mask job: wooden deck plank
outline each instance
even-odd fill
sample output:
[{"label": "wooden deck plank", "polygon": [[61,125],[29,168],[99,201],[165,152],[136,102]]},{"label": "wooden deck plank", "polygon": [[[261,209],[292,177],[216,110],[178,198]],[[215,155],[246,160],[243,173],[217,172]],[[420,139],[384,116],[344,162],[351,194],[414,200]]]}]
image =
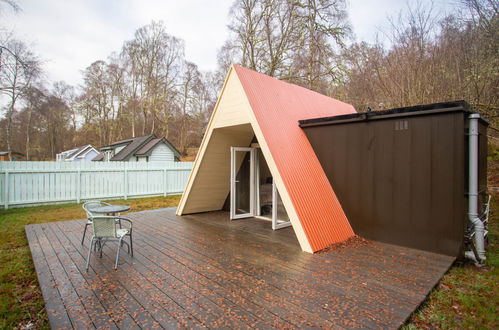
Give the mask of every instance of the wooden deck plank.
[{"label": "wooden deck plank", "polygon": [[[260,304],[277,307],[278,306],[282,309],[274,311],[277,315],[284,313],[290,321],[295,317],[295,322],[300,322],[296,326],[303,326],[309,324],[314,320],[315,324],[321,325],[326,327],[331,325],[327,319],[321,319],[304,307],[307,303],[303,301],[297,305],[294,297],[286,291],[280,291],[275,287],[269,284],[260,277],[250,276],[240,269],[234,268],[227,264],[223,265],[209,256],[201,253],[194,249],[184,248],[185,242],[177,240],[177,244],[172,245],[168,253],[174,255],[174,258],[180,260],[184,263],[191,263],[206,275],[210,273],[217,282],[222,283],[227,287],[231,284],[230,289],[235,290],[239,290],[240,294],[256,298],[258,299]],[[157,249],[165,249],[166,240],[157,244]],[[176,255],[175,250],[183,251]],[[199,249],[206,250],[204,246]],[[310,308],[316,308],[316,305]],[[178,235],[173,235],[177,238]]]},{"label": "wooden deck plank", "polygon": [[85,259],[87,250],[82,248],[77,239],[70,240],[67,236],[81,235],[81,230],[75,231],[69,228],[62,223],[55,223],[51,228],[73,261],[76,266],[86,279],[89,286],[99,298],[106,310],[109,317],[114,320],[120,328],[129,328],[145,322],[152,327],[159,325],[155,320],[154,316],[145,311],[144,307],[135,300],[123,286],[119,285],[114,285],[107,276],[103,277],[99,274],[100,269],[95,269],[96,265],[91,265],[88,272],[85,271]]},{"label": "wooden deck plank", "polygon": [[[400,292],[400,290],[397,290],[397,294],[396,295],[392,295],[392,299],[385,300],[388,301],[392,301],[394,302],[392,308],[398,309],[397,308],[400,303],[401,305],[401,301],[397,301],[396,299],[393,299],[393,297],[401,296],[403,297],[404,296],[404,292]],[[408,303],[414,303],[414,301],[420,302],[422,298],[426,297],[423,295],[415,295],[414,294],[413,301]],[[375,271],[367,277],[367,281],[372,275],[373,274],[377,274],[378,272],[379,271]],[[360,288],[361,291],[365,291],[366,289],[367,288]],[[348,274],[348,278],[349,278],[353,275],[352,274]],[[378,292],[377,298],[378,297],[379,299],[381,297]],[[376,258],[376,256],[374,255],[370,257]],[[452,260],[452,258],[447,258],[448,260]],[[335,275],[337,275],[338,271],[337,272],[336,270]],[[371,284],[367,289],[371,288]],[[385,284],[385,286],[385,291],[387,288]],[[224,253],[220,253],[221,256]],[[447,266],[448,267],[449,263]],[[389,280],[388,283],[390,282]]]},{"label": "wooden deck plank", "polygon": [[[407,267],[417,268],[421,268],[421,263],[413,265],[404,262],[402,267],[400,267],[402,261],[407,261],[405,260],[398,260],[390,265],[387,265],[391,267],[390,273],[385,272],[385,265],[379,264],[375,262],[367,263],[365,265],[371,267],[374,275],[382,275],[384,280],[386,280],[386,276],[390,277],[391,276],[395,279],[399,278],[401,274],[405,274],[407,271]],[[386,251],[386,245],[383,244],[383,248],[378,248],[378,253],[371,252],[372,247],[376,246],[380,246],[380,242],[373,245],[371,245],[366,249],[361,248],[353,249],[349,249],[347,253],[354,252],[370,251],[368,254],[364,253],[364,258],[357,258],[361,261],[370,261],[374,258],[375,259]],[[319,256],[325,256],[325,258],[329,258],[329,256],[334,255],[334,259],[339,255],[341,258],[342,254],[324,254]],[[420,256],[423,263],[424,263],[424,255],[429,253],[421,251]],[[449,257],[445,257],[445,263],[448,264],[449,260],[453,259]],[[288,263],[284,266],[296,265],[297,261],[292,263]],[[385,263],[391,259],[382,259]],[[431,264],[427,264],[426,267],[432,267]],[[411,288],[413,284],[413,281],[410,282]],[[395,256],[391,255],[389,256],[393,258]],[[395,265],[399,265],[399,267],[394,267]],[[315,262],[312,264],[317,265]],[[309,268],[305,271],[308,272]],[[398,273],[397,270],[401,270]],[[400,287],[403,289],[403,286]]]},{"label": "wooden deck plank", "polygon": [[[56,253],[61,264],[77,294],[96,328],[107,327],[113,329],[118,329],[118,323],[114,320],[109,322],[102,317],[108,314],[105,307],[104,309],[103,303],[98,297],[95,291],[91,289],[91,285],[83,276],[78,266],[68,255],[65,245],[62,244],[54,233],[53,228],[56,227],[52,225],[50,226],[46,226],[44,232],[47,238],[50,242],[54,251]],[[135,322],[124,322],[121,326],[131,327],[136,326]]]},{"label": "wooden deck plank", "polygon": [[67,329],[72,327],[72,324],[66,309],[65,304],[57,287],[54,279],[50,271],[49,266],[45,258],[34,229],[33,225],[27,225],[25,229],[28,240],[31,253],[38,279],[39,285],[40,285],[45,304],[45,308],[47,312],[50,326],[54,329]]},{"label": "wooden deck plank", "polygon": [[[173,263],[184,265],[191,273],[195,273],[203,277],[209,282],[205,283],[219,292],[231,293],[230,297],[232,297],[236,302],[239,301],[244,307],[249,306],[249,309],[238,309],[243,310],[246,315],[255,311],[259,312],[258,315],[266,325],[271,325],[276,327],[290,325],[284,320],[279,318],[278,315],[282,314],[283,310],[279,310],[270,312],[261,307],[261,305],[266,306],[270,305],[268,301],[264,301],[251,299],[251,291],[240,290],[240,287],[236,286],[228,286],[229,282],[226,278],[222,279],[220,278],[214,279],[206,274],[206,270],[212,269],[215,270],[215,267],[205,266],[207,267],[200,266],[189,261],[189,259],[181,255],[175,254],[174,248],[166,249],[164,243],[160,242],[150,242],[150,247],[146,247],[147,251],[157,250],[155,254],[166,259],[171,259]],[[160,263],[164,269],[168,269],[172,263],[166,263],[164,261]],[[229,307],[232,309],[235,307]]]},{"label": "wooden deck plank", "polygon": [[[235,295],[232,293],[226,297],[227,292],[225,288],[210,280],[201,272],[198,272],[189,267],[189,265],[181,260],[174,259],[174,254],[168,253],[170,250],[163,249],[163,241],[157,244],[150,244],[155,239],[150,236],[143,237],[149,241],[149,245],[142,246],[145,256],[152,261],[165,272],[175,274],[187,283],[197,288],[199,292],[205,294],[213,300],[218,302],[222,299],[223,303],[228,305],[229,308],[236,310],[242,306],[248,308],[243,312],[252,313],[261,317],[270,316],[270,319],[264,319],[275,326],[282,325],[286,325],[286,323],[273,314],[269,313],[264,309],[259,308],[259,306],[252,303],[244,297]],[[242,304],[239,306],[235,303]]]},{"label": "wooden deck plank", "polygon": [[[267,255],[265,256],[257,255],[249,256],[253,251],[250,249],[247,249],[243,250],[238,250],[238,255],[239,253],[248,254],[241,258],[242,261],[254,258],[262,257],[263,259],[264,261],[266,257],[267,259],[272,256]],[[279,266],[279,260],[272,260],[268,263],[271,263],[274,267],[275,268]],[[227,256],[229,251],[216,251],[217,254],[221,256]],[[202,238],[198,238],[194,244],[200,242],[204,239]],[[206,251],[204,250],[202,245],[201,247],[196,249],[197,250]],[[306,276],[310,274],[310,269],[309,268],[306,272]],[[290,269],[285,269],[283,268],[285,273],[290,271],[288,270]],[[176,237],[180,236],[179,235],[177,231],[175,237]],[[173,230],[173,228],[169,227],[168,230]],[[378,269],[376,269],[376,272],[378,272]],[[330,269],[326,271],[330,272]],[[350,274],[346,274],[349,276],[350,278]],[[210,239],[213,239],[211,236]],[[214,239],[218,240],[219,238]],[[157,229],[160,230],[162,229]],[[232,245],[231,248],[233,247]],[[282,274],[277,274],[280,275]]]},{"label": "wooden deck plank", "polygon": [[[331,327],[332,325],[329,321],[321,319],[317,319],[317,316],[304,309],[300,306],[294,305],[288,302],[289,301],[281,296],[279,301],[266,299],[260,302],[263,306],[268,305],[274,304],[274,309],[280,306],[280,308],[274,312],[277,314],[282,314],[286,315],[290,320],[294,320],[296,326],[309,326],[314,323],[326,327]],[[244,286],[248,290],[257,286],[261,286],[261,280],[255,279],[254,283]],[[219,277],[219,282],[227,284],[227,281],[233,281],[229,278],[225,278],[221,279]],[[235,283],[233,288],[239,291],[241,283]],[[246,291],[242,290],[241,293],[243,295],[251,294],[251,291]],[[274,295],[271,293],[266,293],[268,298]],[[144,239],[155,239],[149,236]],[[274,290],[274,294],[279,294],[279,292]],[[290,311],[294,311],[294,314],[290,315]],[[264,293],[258,293],[262,296]],[[179,246],[175,247],[179,249]],[[263,299],[261,296],[259,299]],[[214,267],[211,269],[215,269]]]},{"label": "wooden deck plank", "polygon": [[[219,321],[225,325],[231,327],[240,327],[244,324],[258,327],[263,326],[256,316],[243,309],[238,305],[229,301],[222,295],[217,294],[206,286],[199,284],[195,273],[189,271],[189,269],[183,265],[167,262],[172,259],[167,257],[148,245],[144,245],[142,251],[139,256],[144,257],[145,262],[159,280],[186,291],[190,291],[193,295],[197,296],[202,305],[209,308],[219,317]],[[175,281],[171,281],[167,276],[175,277]],[[236,319],[238,323],[233,324]]]},{"label": "wooden deck plank", "polygon": [[[120,272],[114,271],[115,249],[109,256],[109,249],[104,249],[103,258],[95,262],[91,262],[91,267],[95,267],[95,274],[103,273],[107,276],[106,281],[112,280],[113,283],[121,284],[120,286],[112,285],[112,289],[116,289],[122,287],[126,289],[129,296],[124,298],[125,303],[129,304],[134,301],[138,302],[142,307],[136,310],[136,312],[141,312],[143,308],[163,327],[168,328],[181,326],[182,327],[199,327],[203,321],[196,321],[194,317],[186,312],[174,301],[169,298],[158,295],[159,290],[156,290],[154,283],[151,283],[148,278],[140,275],[131,268],[126,263],[120,262],[119,268],[124,270]],[[73,233],[68,235],[74,242],[77,238]],[[70,224],[74,229],[78,229],[78,224]],[[122,260],[127,257],[124,252],[121,256]],[[84,257],[89,250],[85,249]],[[86,260],[81,260],[83,266]],[[143,321],[140,325],[144,325]]]},{"label": "wooden deck plank", "polygon": [[[301,292],[301,296],[304,296],[303,291],[303,289],[302,291],[299,287],[297,290],[296,288],[297,292]],[[293,291],[288,287],[286,287],[286,291]],[[317,301],[312,302],[316,304],[314,305],[311,306],[316,306],[317,305]],[[319,311],[319,315],[321,312],[323,311]],[[345,299],[342,301],[346,301]],[[260,280],[262,279],[261,277]],[[270,296],[272,296],[271,294]],[[313,308],[315,307],[311,307]],[[303,307],[303,304],[302,305]]]},{"label": "wooden deck plank", "polygon": [[74,288],[59,259],[56,253],[53,249],[50,242],[45,235],[46,227],[53,225],[51,224],[42,224],[44,225],[34,226],[35,232],[52,274],[55,280],[55,285],[58,287],[61,297],[65,303],[64,305],[69,316],[73,327],[78,328],[86,329],[95,327],[88,313]]},{"label": "wooden deck plank", "polygon": [[[300,307],[304,308],[315,315],[327,317],[334,319],[340,316],[333,312],[329,312],[320,306],[330,305],[334,305],[338,307],[341,303],[346,304],[345,310],[352,309],[349,305],[349,300],[353,297],[349,296],[341,296],[337,290],[332,296],[324,295],[331,288],[326,286],[321,289],[316,284],[318,278],[314,276],[313,286],[314,290],[307,291],[307,282],[310,282],[310,276],[304,279],[300,286],[294,285],[297,279],[294,278],[289,281],[281,281],[287,277],[285,273],[278,274],[274,279],[268,277],[267,271],[261,269],[260,273],[253,274],[259,281],[256,285],[270,297],[275,296],[279,297],[295,304],[300,304]],[[391,306],[383,306],[383,302],[365,310],[371,313],[365,313],[365,327],[372,323],[370,320],[381,312],[389,307],[396,311],[404,307],[403,304],[392,297],[392,299],[386,300]],[[251,275],[250,270],[250,265],[240,266],[237,262],[229,261],[229,264],[238,266],[239,268],[244,269],[245,275]],[[270,292],[264,290],[261,284],[261,280],[265,280],[275,287],[270,289]],[[215,257],[230,255],[230,251],[215,251]],[[362,304],[362,296],[354,297],[357,305]],[[201,259],[205,261],[211,258],[204,254],[201,258],[194,258],[193,260]],[[193,250],[207,251],[202,246]],[[184,256],[188,255],[189,251],[183,250],[182,252]],[[272,262],[267,265],[275,267],[275,263]],[[244,283],[238,278],[239,284]],[[232,277],[237,277],[237,274],[232,274]],[[361,289],[365,295],[366,289]],[[179,243],[179,249],[182,245],[186,244]],[[217,267],[215,263],[211,267]],[[173,230],[170,226],[168,230]],[[178,237],[177,233],[173,237]],[[281,296],[284,291],[285,296]],[[316,292],[320,292],[319,296]],[[401,293],[397,292],[397,296]]]},{"label": "wooden deck plank", "polygon": [[[151,268],[157,268],[154,270],[144,270],[141,264],[140,268],[147,273],[147,277],[151,280],[152,277],[155,283],[160,286],[160,289],[164,287],[164,283],[171,280],[164,278],[165,271],[153,263],[149,263]],[[235,315],[231,314],[227,315],[223,315],[223,311],[219,310],[216,314],[211,317],[212,323],[213,326],[218,327],[222,324],[226,326],[240,327],[240,324],[233,324]],[[199,306],[203,305],[203,310],[206,305],[210,305],[212,309],[211,308],[210,312],[216,312],[213,308],[213,303],[205,299],[199,302],[198,309],[199,314]],[[182,289],[183,291],[190,291],[180,281],[176,283],[169,283],[176,289]],[[139,256],[134,258],[134,261],[140,261],[140,256],[144,254],[140,252],[137,252]],[[227,309],[230,311],[236,309],[237,311],[237,306],[234,305]],[[187,297],[189,299],[194,299],[192,300],[200,299],[192,295]],[[255,324],[255,320],[251,321],[248,317],[248,320],[252,325]],[[202,317],[207,320],[209,319],[205,313]],[[143,240],[149,240],[149,237],[145,236]],[[279,323],[271,323],[274,324],[284,324],[285,322]],[[134,264],[134,267],[137,268],[137,264]],[[143,248],[148,245],[144,245]],[[208,326],[211,324],[207,324]],[[219,299],[220,297],[216,298]]]},{"label": "wooden deck plank", "polygon": [[[56,316],[62,316],[60,323],[75,327],[87,326],[127,328],[137,326],[142,328],[209,327],[248,328],[332,327],[395,328],[400,326],[424,298],[451,264],[453,258],[375,242],[366,246],[352,247],[317,255],[302,253],[291,228],[272,232],[269,222],[252,219],[229,221],[226,213],[217,212],[181,217],[175,216],[173,208],[128,214],[134,220],[134,237],[135,257],[131,257],[123,250],[117,272],[112,269],[117,245],[111,243],[104,248],[103,258],[92,257],[89,273],[83,271],[88,247],[79,245],[84,221],[70,221],[27,226],[26,231],[50,318],[57,322]],[[83,319],[72,320],[80,309],[84,310]],[[51,289],[50,280],[57,284]]]}]

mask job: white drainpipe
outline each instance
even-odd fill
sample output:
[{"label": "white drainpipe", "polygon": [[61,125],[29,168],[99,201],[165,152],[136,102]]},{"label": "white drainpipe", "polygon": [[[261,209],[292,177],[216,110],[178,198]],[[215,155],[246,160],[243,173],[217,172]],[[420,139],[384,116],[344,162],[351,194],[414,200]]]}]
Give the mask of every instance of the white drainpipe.
[{"label": "white drainpipe", "polygon": [[478,146],[479,140],[478,135],[478,120],[481,116],[478,114],[471,114],[469,117],[469,197],[468,216],[469,220],[474,226],[475,233],[474,236],[474,242],[480,260],[475,260],[480,263],[485,260],[484,231],[484,225],[478,214]]}]

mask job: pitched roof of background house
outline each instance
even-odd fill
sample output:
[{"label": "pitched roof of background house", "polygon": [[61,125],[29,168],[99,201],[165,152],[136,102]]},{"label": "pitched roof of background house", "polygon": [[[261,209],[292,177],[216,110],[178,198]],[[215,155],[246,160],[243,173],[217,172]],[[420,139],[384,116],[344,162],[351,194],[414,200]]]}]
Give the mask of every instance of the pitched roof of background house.
[{"label": "pitched roof of background house", "polygon": [[114,142],[104,147],[114,146],[122,144],[128,143],[132,141],[137,138],[128,138],[130,139],[126,139]]},{"label": "pitched roof of background house", "polygon": [[357,113],[353,106],[299,86],[284,82],[242,67],[238,65],[233,66],[242,85],[260,128],[262,132],[299,219],[313,251],[317,251],[324,248],[333,243],[342,241],[353,235],[353,231],[312,147],[297,121],[307,119],[328,116]]},{"label": "pitched roof of background house", "polygon": [[[177,150],[169,141],[164,138],[158,138],[153,134],[137,137],[123,140],[115,142],[105,146],[101,147],[101,150],[113,149],[121,145],[125,144],[127,145],[110,159],[112,161],[124,161],[128,159],[133,156],[141,156],[148,155],[157,144],[162,141],[170,147],[174,152],[176,157],[180,157],[180,154]],[[95,161],[99,161],[104,159],[104,153],[102,152],[91,160]]]},{"label": "pitched roof of background house", "polygon": [[66,155],[65,159],[69,159],[77,157],[92,148],[93,148],[90,144],[86,144],[88,145],[81,146],[74,149],[62,152],[63,153],[70,152]]},{"label": "pitched roof of background house", "polygon": [[138,156],[147,155],[151,153],[153,149],[158,143],[162,142],[166,144],[174,153],[176,157],[180,157],[180,153],[179,152],[167,139],[163,138],[157,138],[151,140],[141,147],[139,150],[135,152],[135,155]]},{"label": "pitched roof of background house", "polygon": [[[132,141],[110,159],[112,161],[120,161],[129,159],[130,157],[134,155],[134,153],[146,143],[155,138],[156,138],[153,134],[139,137],[137,137],[129,140]],[[125,141],[120,141],[120,143],[114,143],[111,145],[115,145],[124,143],[128,140],[123,140]]]},{"label": "pitched roof of background house", "polygon": [[104,153],[101,152],[93,158],[92,161],[100,161],[104,159]]}]

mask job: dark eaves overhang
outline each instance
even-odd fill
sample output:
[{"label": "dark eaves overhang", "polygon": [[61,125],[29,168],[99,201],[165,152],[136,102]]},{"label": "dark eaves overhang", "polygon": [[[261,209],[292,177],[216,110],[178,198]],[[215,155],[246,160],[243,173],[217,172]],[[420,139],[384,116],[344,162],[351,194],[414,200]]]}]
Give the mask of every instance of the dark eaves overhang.
[{"label": "dark eaves overhang", "polygon": [[[407,117],[445,113],[459,111],[470,113],[476,113],[465,100],[458,100],[460,101],[445,102],[422,105],[390,109],[386,110],[367,112],[328,117],[316,118],[298,121],[301,128],[319,126],[341,124],[351,122],[355,122],[375,120],[380,120],[397,117]],[[482,119],[483,122],[488,125],[486,120]]]}]

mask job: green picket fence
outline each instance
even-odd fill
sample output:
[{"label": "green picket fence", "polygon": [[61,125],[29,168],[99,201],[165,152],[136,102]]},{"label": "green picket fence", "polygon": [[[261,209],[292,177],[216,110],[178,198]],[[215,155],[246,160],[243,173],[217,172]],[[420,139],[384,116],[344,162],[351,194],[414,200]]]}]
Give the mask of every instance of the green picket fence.
[{"label": "green picket fence", "polygon": [[57,162],[0,162],[0,206],[6,209],[12,206],[26,206],[97,199],[105,199],[168,195],[182,193],[187,182],[189,174],[193,166],[192,162],[143,163],[139,162],[77,162],[73,163]]}]

